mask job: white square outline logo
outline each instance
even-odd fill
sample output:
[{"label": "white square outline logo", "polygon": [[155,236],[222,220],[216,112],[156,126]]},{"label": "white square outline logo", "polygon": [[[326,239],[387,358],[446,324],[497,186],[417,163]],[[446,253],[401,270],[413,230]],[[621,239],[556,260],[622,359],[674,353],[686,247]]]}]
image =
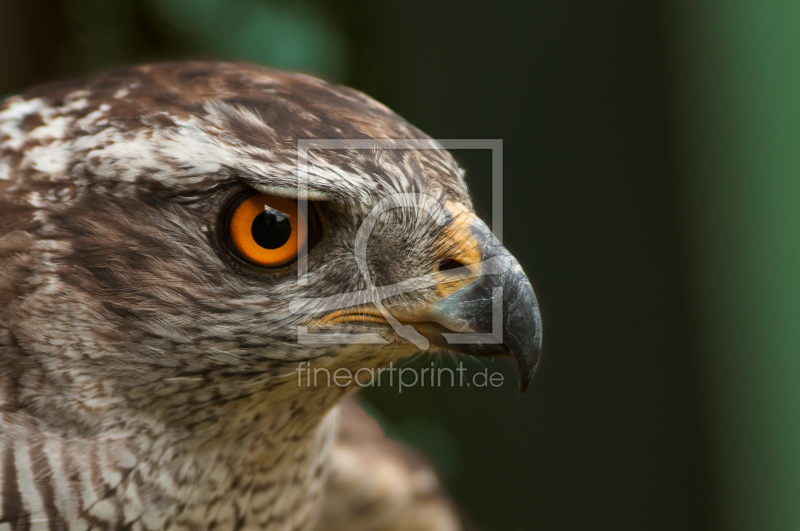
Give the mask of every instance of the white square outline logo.
[{"label": "white square outline logo", "polygon": [[[374,150],[378,149],[389,150],[435,150],[468,149],[491,150],[492,206],[492,222],[490,228],[497,240],[502,244],[503,203],[502,199],[503,173],[502,155],[503,139],[421,139],[298,139],[297,178],[297,198],[300,223],[304,225],[303,230],[308,231],[308,185],[309,151],[314,150],[330,149],[339,150],[353,149]],[[502,344],[502,287],[494,287],[492,299],[492,333],[442,333],[448,344]],[[388,344],[378,333],[310,333],[307,326],[298,325],[298,344],[314,345],[331,344]],[[358,302],[371,302],[376,304],[398,334],[424,350],[429,347],[429,342],[410,325],[402,325],[388,312],[384,310],[378,299],[356,297],[348,301],[346,307],[354,305]],[[304,246],[299,249],[297,263],[298,285],[308,285],[308,249]],[[485,261],[480,275],[502,273],[506,266],[490,259]],[[290,306],[292,313],[302,313],[302,300]],[[394,293],[381,293],[380,300]]]}]

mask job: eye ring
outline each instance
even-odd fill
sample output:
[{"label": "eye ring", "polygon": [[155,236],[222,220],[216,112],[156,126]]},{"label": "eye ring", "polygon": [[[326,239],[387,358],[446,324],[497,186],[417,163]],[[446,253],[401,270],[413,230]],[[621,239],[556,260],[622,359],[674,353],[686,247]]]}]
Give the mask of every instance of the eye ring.
[{"label": "eye ring", "polygon": [[[222,236],[228,250],[242,261],[261,268],[282,268],[296,261],[299,250],[306,246],[308,250],[318,240],[319,224],[314,207],[309,204],[308,213],[308,221],[304,220],[295,200],[263,194],[249,189],[234,196],[225,207],[222,219]],[[310,242],[309,231],[312,237]]]}]

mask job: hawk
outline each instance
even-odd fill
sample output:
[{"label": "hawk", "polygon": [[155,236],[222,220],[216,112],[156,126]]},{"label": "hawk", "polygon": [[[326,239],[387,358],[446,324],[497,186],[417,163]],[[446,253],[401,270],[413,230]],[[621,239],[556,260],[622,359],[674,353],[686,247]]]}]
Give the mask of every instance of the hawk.
[{"label": "hawk", "polygon": [[[353,371],[376,369],[425,349],[515,358],[524,389],[537,363],[541,339],[539,312],[531,285],[519,265],[475,214],[459,167],[449,153],[390,110],[357,91],[306,76],[249,65],[187,62],[125,68],[88,80],[57,83],[3,101],[0,111],[0,526],[13,530],[241,530],[451,531],[463,527],[430,467],[413,452],[384,437],[379,427],[348,398],[360,382],[302,381],[303,370]],[[334,140],[334,148],[299,149],[308,139]]]}]

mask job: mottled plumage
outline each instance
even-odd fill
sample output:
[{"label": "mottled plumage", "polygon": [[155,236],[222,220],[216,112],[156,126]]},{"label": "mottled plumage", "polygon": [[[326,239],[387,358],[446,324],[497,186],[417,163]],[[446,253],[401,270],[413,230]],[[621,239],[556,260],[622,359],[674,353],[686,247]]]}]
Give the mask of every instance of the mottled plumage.
[{"label": "mottled plumage", "polygon": [[[402,510],[385,522],[352,496],[353,514],[347,513],[347,466],[344,458],[359,438],[352,433],[337,442],[338,402],[351,391],[334,385],[298,386],[296,367],[302,361],[329,368],[379,367],[418,350],[386,324],[351,319],[339,324],[289,310],[291,300],[331,296],[365,288],[352,251],[358,227],[375,204],[392,193],[411,192],[433,196],[453,212],[450,225],[442,228],[418,210],[394,209],[383,215],[371,235],[367,261],[376,286],[436,274],[447,258],[476,269],[493,252],[507,261],[515,279],[525,278],[515,261],[495,244],[473,213],[460,168],[444,150],[315,150],[310,153],[308,192],[324,221],[324,235],[308,256],[309,283],[297,283],[297,265],[266,271],[237,261],[220,242],[220,212],[231,196],[246,188],[277,196],[297,194],[297,139],[428,138],[388,109],[356,91],[308,77],[253,66],[211,63],[172,63],[125,69],[91,79],[37,88],[0,104],[0,513],[1,524],[12,529],[252,529],[450,530],[460,528],[433,474],[417,486],[401,475],[396,478],[431,503],[430,523],[420,525]],[[540,339],[533,294],[528,285],[517,304],[507,299],[505,323],[529,320],[536,333],[509,351],[531,371]],[[298,324],[321,330],[379,332],[386,345],[298,345]],[[388,307],[400,317],[437,304],[444,292],[421,288],[389,299]],[[473,264],[458,249],[466,237],[481,242]],[[475,278],[451,277],[441,281],[463,294]],[[411,471],[419,466],[387,453],[386,458]],[[378,501],[387,516],[394,500],[389,494]],[[417,494],[397,498],[398,508]]]}]

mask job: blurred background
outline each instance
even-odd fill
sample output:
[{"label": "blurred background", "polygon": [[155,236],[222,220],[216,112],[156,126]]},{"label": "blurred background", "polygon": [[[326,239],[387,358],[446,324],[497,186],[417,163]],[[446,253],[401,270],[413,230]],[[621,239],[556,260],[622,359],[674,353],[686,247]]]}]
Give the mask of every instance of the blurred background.
[{"label": "blurred background", "polygon": [[[10,95],[33,84],[143,61],[198,59],[244,60],[307,72],[360,89],[388,105],[435,138],[501,138],[504,143],[504,224],[506,246],[518,257],[534,283],[543,310],[545,347],[542,365],[525,397],[517,395],[515,369],[502,361],[484,363],[506,375],[507,385],[498,389],[371,389],[364,400],[394,436],[417,445],[435,460],[458,502],[485,530],[670,530],[797,531],[800,526],[800,2],[744,0],[565,0],[545,2],[307,0],[0,0],[0,94]],[[457,152],[482,214],[490,219],[490,152]]]}]

